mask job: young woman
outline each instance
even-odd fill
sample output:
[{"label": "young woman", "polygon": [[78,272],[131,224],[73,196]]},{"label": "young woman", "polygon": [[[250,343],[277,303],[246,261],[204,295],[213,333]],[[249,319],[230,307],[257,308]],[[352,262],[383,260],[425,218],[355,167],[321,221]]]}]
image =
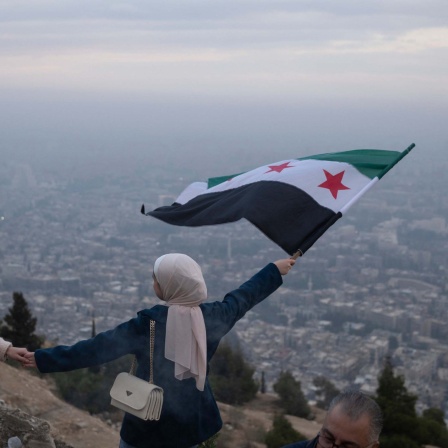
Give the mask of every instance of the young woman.
[{"label": "young woman", "polygon": [[166,303],[139,312],[136,317],[112,330],[101,333],[91,339],[78,342],[72,346],[62,346],[36,351],[29,359],[29,366],[37,366],[41,372],[67,371],[91,366],[107,362],[127,354],[134,354],[138,361],[137,377],[148,380],[150,363],[149,346],[150,319],[155,321],[154,367],[154,383],[164,389],[164,401],[160,421],[144,421],[130,414],[125,414],[121,430],[121,448],[188,448],[205,441],[221,429],[222,422],[218,408],[207,378],[208,365],[217,348],[220,341],[246,312],[273,293],[282,283],[282,275],[287,274],[296,261],[292,259],[283,259],[269,264],[238,288],[228,293],[222,301],[206,303],[207,291],[200,267],[193,259],[183,254],[166,254],[155,261],[153,273],[153,285],[156,296]]}]

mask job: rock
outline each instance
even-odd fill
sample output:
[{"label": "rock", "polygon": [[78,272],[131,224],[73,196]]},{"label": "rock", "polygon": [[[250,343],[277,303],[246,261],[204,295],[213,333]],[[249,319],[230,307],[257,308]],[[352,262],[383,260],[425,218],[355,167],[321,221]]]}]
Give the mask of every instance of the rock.
[{"label": "rock", "polygon": [[28,448],[56,448],[55,442],[51,434],[51,429],[50,424],[46,421],[32,416],[18,409],[13,409],[3,406],[0,409],[0,442],[2,447],[6,445],[10,448],[21,448],[22,446]]},{"label": "rock", "polygon": [[[55,387],[51,376],[44,375],[42,378],[23,368],[15,368],[4,362],[0,362],[0,409],[7,408],[9,413],[13,409],[19,409],[29,417],[31,426],[42,420],[49,423],[50,427],[49,435],[53,437],[54,447],[59,448],[93,448],[118,447],[120,438],[119,431],[121,424],[113,427],[88,413],[66,403],[52,393]],[[20,434],[12,431],[7,434],[0,418],[0,448],[6,448],[8,439],[15,436],[20,438],[24,448],[28,448]],[[122,415],[117,415],[117,420],[121,422]]]},{"label": "rock", "polygon": [[21,440],[17,437],[12,437],[8,439],[8,448],[22,448],[23,446]]}]

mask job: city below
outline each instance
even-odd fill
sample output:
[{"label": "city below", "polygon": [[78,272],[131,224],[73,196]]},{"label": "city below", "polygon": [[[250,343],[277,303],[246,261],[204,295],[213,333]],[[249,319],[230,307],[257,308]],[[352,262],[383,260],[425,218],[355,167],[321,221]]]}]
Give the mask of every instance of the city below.
[{"label": "city below", "polygon": [[[418,410],[437,406],[448,413],[448,198],[445,193],[447,164],[434,163],[423,166],[409,162],[395,168],[318,241],[297,263],[277,292],[247,314],[231,331],[259,379],[264,371],[268,391],[284,369],[292,372],[310,402],[315,400],[313,378],[325,376],[339,389],[354,385],[373,395],[386,356],[390,356],[396,372],[404,376],[408,390],[418,396]],[[70,344],[91,336],[93,318],[98,332],[113,328],[118,324],[134,317],[138,311],[158,303],[152,288],[151,273],[154,260],[165,252],[185,252],[201,264],[208,288],[209,300],[221,300],[226,293],[236,288],[266,264],[287,255],[246,221],[212,227],[190,228],[175,227],[139,214],[143,201],[147,210],[172,203],[189,181],[178,173],[159,170],[143,175],[145,168],[89,177],[89,173],[49,172],[24,163],[10,161],[0,168],[0,319],[8,312],[14,291],[22,291],[37,321],[37,334],[44,335],[47,344]]]}]

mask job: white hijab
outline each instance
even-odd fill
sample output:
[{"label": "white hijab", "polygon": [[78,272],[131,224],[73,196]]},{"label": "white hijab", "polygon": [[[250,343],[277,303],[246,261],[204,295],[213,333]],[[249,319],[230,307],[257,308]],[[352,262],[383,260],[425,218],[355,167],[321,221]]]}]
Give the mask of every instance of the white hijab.
[{"label": "white hijab", "polygon": [[180,380],[195,377],[197,389],[203,391],[206,377],[206,355],[207,351],[206,342],[206,330],[202,312],[198,305],[207,299],[207,291],[200,267],[192,258],[183,254],[166,254],[156,260],[154,267],[154,274],[162,292],[164,300],[169,307],[167,321],[165,347],[165,357],[175,363],[175,377]]}]

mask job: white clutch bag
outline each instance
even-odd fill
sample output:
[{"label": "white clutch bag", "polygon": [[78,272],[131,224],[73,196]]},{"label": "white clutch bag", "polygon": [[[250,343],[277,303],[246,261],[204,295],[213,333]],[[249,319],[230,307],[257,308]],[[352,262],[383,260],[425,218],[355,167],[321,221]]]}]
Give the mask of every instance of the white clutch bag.
[{"label": "white clutch bag", "polygon": [[111,401],[112,405],[126,412],[136,416],[144,420],[159,420],[163,403],[163,389],[153,383],[153,359],[155,328],[155,321],[151,320],[150,323],[150,375],[149,382],[141,379],[134,375],[136,361],[135,356],[132,364],[130,373],[123,372],[118,374],[110,391]]}]

